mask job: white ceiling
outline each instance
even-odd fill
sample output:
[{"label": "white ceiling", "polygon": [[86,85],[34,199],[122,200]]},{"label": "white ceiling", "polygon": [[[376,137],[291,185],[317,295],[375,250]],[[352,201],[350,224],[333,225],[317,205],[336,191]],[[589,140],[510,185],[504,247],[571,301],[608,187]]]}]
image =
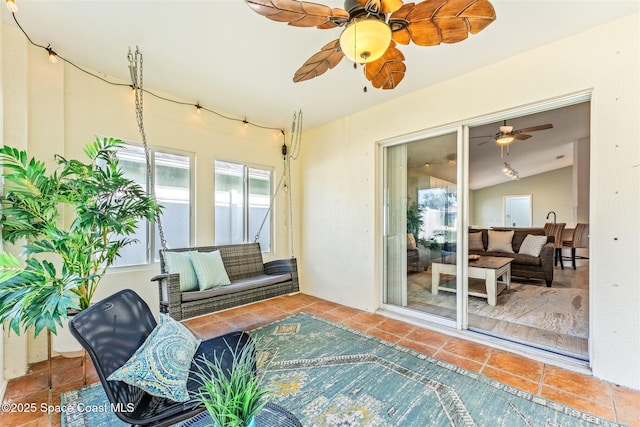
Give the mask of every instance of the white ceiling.
[{"label": "white ceiling", "polygon": [[[356,70],[346,59],[323,75],[309,81],[294,84],[291,79],[295,71],[325,44],[339,37],[340,29],[321,30],[288,26],[256,14],[241,0],[15,0],[19,8],[16,18],[35,43],[51,47],[62,56],[82,66],[129,82],[127,54],[129,48],[139,47],[143,55],[145,88],[203,105],[208,108],[264,125],[289,129],[293,112],[302,108],[306,130],[346,115],[478,68],[600,24],[639,11],[639,1],[591,0],[492,0],[498,19],[483,31],[457,44],[432,47],[400,46],[406,58],[407,73],[397,89],[386,91],[371,88],[360,69]],[[2,21],[15,25],[10,13],[2,6]],[[341,0],[317,0],[332,7],[344,7]]]},{"label": "white ceiling", "polygon": [[[355,70],[346,59],[323,75],[311,80],[293,84],[292,77],[295,71],[325,44],[339,37],[340,29],[322,30],[289,26],[258,15],[241,0],[15,0],[19,8],[16,17],[33,42],[53,49],[61,56],[83,67],[129,82],[127,53],[138,46],[143,54],[144,88],[177,99],[200,104],[215,111],[265,126],[289,129],[293,112],[303,109],[305,130],[490,64],[614,19],[639,12],[639,0],[492,0],[498,19],[481,32],[457,44],[431,47],[399,46],[406,58],[407,73],[397,89],[386,91],[374,89],[366,80],[361,69]],[[511,121],[515,129],[553,122],[554,129],[535,133],[533,139],[512,144],[509,158],[511,165],[524,177],[572,163],[572,143],[589,135],[587,108],[552,114],[545,113]],[[482,140],[472,139],[470,168],[471,188],[481,188],[504,180],[499,150],[493,141],[477,146]],[[471,135],[493,135],[501,123],[497,122],[471,131]],[[11,14],[2,6],[2,20],[9,25],[15,25]],[[344,7],[341,0],[317,0],[332,7]],[[413,155],[413,162],[434,161],[425,154],[425,160]]]}]

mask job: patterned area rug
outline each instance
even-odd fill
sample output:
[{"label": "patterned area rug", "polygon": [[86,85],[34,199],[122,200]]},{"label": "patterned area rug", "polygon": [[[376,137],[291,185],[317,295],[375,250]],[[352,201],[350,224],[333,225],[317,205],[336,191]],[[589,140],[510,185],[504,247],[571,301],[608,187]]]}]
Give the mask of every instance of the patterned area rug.
[{"label": "patterned area rug", "polygon": [[[503,320],[531,327],[579,338],[588,338],[588,305],[589,301],[587,289],[553,287],[549,288],[539,284],[525,284],[512,282],[510,290],[504,290],[498,295],[496,307],[488,305],[486,299],[469,297],[469,314]],[[412,275],[413,282],[409,287],[409,299],[411,303],[426,306],[434,306],[456,311],[456,301],[455,294],[442,292],[437,295],[431,293],[430,275]],[[443,280],[444,287],[451,281],[450,287],[455,287],[455,280]]]},{"label": "patterned area rug", "polygon": [[[260,363],[267,368],[267,384],[274,392],[275,402],[295,414],[305,426],[312,427],[445,426],[543,426],[547,427],[594,426],[620,426],[615,423],[505,385],[480,375],[405,348],[388,343],[366,334],[305,313],[301,313],[252,331],[260,351]],[[62,395],[63,404],[82,402],[86,405],[104,405],[106,400],[102,388],[97,385]],[[63,418],[62,426],[120,426],[113,413],[89,413],[93,417]]]}]

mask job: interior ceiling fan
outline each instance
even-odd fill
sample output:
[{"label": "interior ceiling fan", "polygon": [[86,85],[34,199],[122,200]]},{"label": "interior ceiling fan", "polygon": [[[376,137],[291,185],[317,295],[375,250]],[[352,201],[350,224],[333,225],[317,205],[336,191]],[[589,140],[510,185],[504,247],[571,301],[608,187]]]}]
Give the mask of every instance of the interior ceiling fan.
[{"label": "interior ceiling fan", "polygon": [[396,45],[414,43],[420,46],[434,46],[443,43],[456,43],[468,38],[468,33],[477,34],[496,19],[495,11],[489,0],[426,0],[419,3],[405,3],[401,0],[345,0],[344,10],[310,2],[295,0],[244,0],[257,13],[277,22],[286,22],[292,26],[326,29],[344,27],[339,39],[333,40],[312,56],[297,70],[293,78],[296,83],[314,78],[333,68],[346,56],[355,63],[364,64],[364,74],[374,87],[384,89],[393,89],[403,80],[406,69],[405,58]]},{"label": "interior ceiling fan", "polygon": [[507,146],[507,156],[509,153],[509,145],[515,140],[527,140],[533,136],[526,133],[529,132],[534,132],[553,128],[553,124],[546,124],[514,130],[512,126],[507,125],[507,121],[505,119],[502,126],[500,126],[499,131],[494,135],[476,136],[472,138],[491,138],[478,144],[478,146],[482,145],[494,139],[501,148],[501,157],[504,157],[504,147]]}]

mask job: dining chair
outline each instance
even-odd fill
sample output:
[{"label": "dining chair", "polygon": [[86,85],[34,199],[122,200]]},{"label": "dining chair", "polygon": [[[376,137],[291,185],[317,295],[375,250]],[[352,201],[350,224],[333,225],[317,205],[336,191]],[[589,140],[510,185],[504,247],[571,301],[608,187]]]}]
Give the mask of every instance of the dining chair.
[{"label": "dining chair", "polygon": [[586,223],[578,223],[575,228],[572,236],[571,240],[564,240],[561,246],[566,247],[571,249],[571,258],[572,266],[575,271],[576,267],[576,248],[589,248],[589,225]]},{"label": "dining chair", "polygon": [[554,266],[560,265],[561,269],[564,269],[562,255],[562,251],[563,243],[562,236],[566,223],[544,223],[544,232],[546,236],[550,236],[554,238]]}]

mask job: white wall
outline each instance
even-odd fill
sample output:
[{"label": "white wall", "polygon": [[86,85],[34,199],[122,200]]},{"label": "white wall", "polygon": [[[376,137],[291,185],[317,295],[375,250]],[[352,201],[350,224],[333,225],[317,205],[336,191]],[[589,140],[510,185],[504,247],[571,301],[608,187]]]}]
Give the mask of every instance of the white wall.
[{"label": "white wall", "polygon": [[470,199],[470,224],[485,228],[496,226],[503,226],[504,195],[517,195],[532,194],[532,227],[541,227],[547,222],[552,222],[551,218],[547,221],[546,216],[549,211],[556,212],[557,223],[563,222],[570,226],[574,226],[573,217],[573,167],[567,167],[514,181],[470,191],[473,195]]},{"label": "white wall", "polygon": [[[109,85],[61,62],[50,64],[44,51],[28,45],[22,33],[14,27],[6,26],[2,28],[1,53],[3,64],[2,80],[4,112],[2,123],[4,127],[2,134],[5,144],[27,149],[30,155],[53,162],[53,154],[60,154],[68,158],[84,158],[83,147],[97,136],[109,136],[141,143],[135,116],[133,92],[129,88]],[[192,204],[196,231],[194,245],[210,245],[214,243],[214,195],[213,166],[216,159],[267,166],[274,169],[274,182],[278,182],[283,173],[281,149],[283,137],[279,130],[267,130],[224,119],[207,112],[197,112],[196,108],[170,103],[145,94],[144,101],[145,127],[148,143],[153,146],[196,153],[195,162],[195,200]],[[140,293],[154,311],[158,312],[158,291],[155,283],[150,282],[150,278],[160,272],[157,264],[151,266],[114,269],[105,276],[93,299],[97,300],[124,288],[130,288]],[[46,359],[46,334],[42,333],[36,341],[26,333],[17,338],[14,333],[5,338],[4,374],[7,379],[25,374],[27,363]],[[289,220],[286,193],[281,191],[275,202],[272,215],[274,219],[273,252],[265,255],[265,260],[289,257]],[[292,165],[293,170],[299,174],[298,165]],[[161,95],[175,98],[146,87]]]},{"label": "white wall", "polygon": [[377,188],[382,174],[378,164],[378,141],[574,93],[592,90],[591,111],[591,253],[592,259],[590,283],[591,362],[594,376],[640,390],[640,262],[640,167],[640,131],[638,127],[640,83],[638,14],[636,14],[481,69],[311,130],[305,134],[305,150],[303,154],[303,197],[300,212],[302,219],[301,274],[304,279],[304,290],[310,294],[366,310],[373,310],[378,306],[381,277],[381,221]]}]

